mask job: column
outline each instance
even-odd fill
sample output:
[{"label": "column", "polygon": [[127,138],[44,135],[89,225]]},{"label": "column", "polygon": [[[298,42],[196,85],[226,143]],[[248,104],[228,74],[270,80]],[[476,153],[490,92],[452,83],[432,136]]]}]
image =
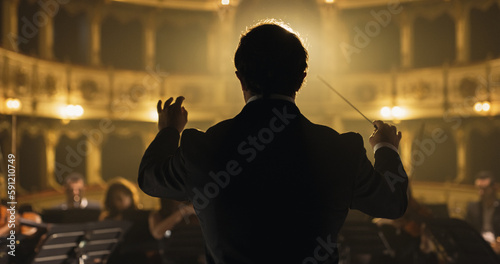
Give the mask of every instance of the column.
[{"label": "column", "polygon": [[462,1],[458,1],[454,10],[456,38],[456,61],[459,63],[465,63],[469,61],[470,57],[470,9],[467,4],[460,2]]},{"label": "column", "polygon": [[469,141],[468,132],[462,127],[455,130],[454,137],[457,148],[457,176],[454,182],[459,183],[465,181],[469,168],[467,159],[468,149],[468,139]]},{"label": "column", "polygon": [[322,71],[329,73],[339,69],[340,63],[346,61],[342,56],[341,52],[340,41],[341,37],[345,37],[345,31],[344,31],[341,23],[338,18],[338,10],[333,4],[323,3],[318,3],[320,6],[319,11],[320,9],[322,32],[322,47],[321,51],[322,61]]},{"label": "column", "polygon": [[402,68],[410,68],[413,66],[414,46],[414,40],[413,42],[414,34],[414,28],[413,21],[414,23],[413,15],[407,11],[401,13],[400,35],[401,53],[401,64]]},{"label": "column", "polygon": [[18,46],[17,42],[18,40],[18,12],[19,0],[4,0],[1,4],[3,5],[2,24],[3,39],[2,40],[2,46],[9,50],[18,51]]},{"label": "column", "polygon": [[46,17],[46,22],[41,26],[40,31],[40,35],[39,52],[40,56],[42,59],[51,60],[54,58],[54,15],[48,14],[44,17]]},{"label": "column", "polygon": [[57,180],[55,176],[56,150],[57,142],[60,135],[53,130],[50,130],[44,133],[44,137],[46,148],[46,173],[45,186],[56,190],[61,189],[61,185]]},{"label": "column", "polygon": [[234,94],[234,86],[227,85],[228,81],[236,79],[234,75],[235,67],[234,69],[233,58],[238,42],[237,36],[234,32],[236,10],[237,6],[232,4],[232,0],[230,5],[220,5],[217,11],[218,13],[218,18],[210,28],[210,32],[207,36],[207,57],[208,69],[211,75],[217,76],[217,86],[213,92],[213,105],[217,107],[224,105],[227,101],[228,95]]},{"label": "column", "polygon": [[150,69],[155,69],[155,65],[156,33],[156,29],[155,18],[154,14],[149,13],[143,24],[144,26],[144,63],[145,68]]},{"label": "column", "polygon": [[406,172],[409,177],[413,177],[414,163],[413,165],[412,156],[412,152],[413,140],[414,142],[416,136],[415,129],[412,129],[412,127],[406,126],[400,126],[399,128],[404,138],[400,143],[399,149],[401,160],[405,169]]},{"label": "column", "polygon": [[91,11],[93,11],[90,15],[90,41],[89,45],[90,53],[89,51],[90,57],[90,64],[93,66],[100,66],[101,62],[100,56],[101,50],[101,29],[102,15],[101,11],[102,5],[98,5]]},{"label": "column", "polygon": [[97,141],[89,138],[87,138],[86,147],[87,145],[86,165],[87,183],[90,187],[90,185],[104,185],[105,183],[102,177],[102,140]]},{"label": "column", "polygon": [[235,24],[236,6],[220,6],[219,15],[219,19],[217,27],[217,38],[211,40],[214,41],[215,47],[217,51],[218,59],[217,72],[221,74],[226,74],[235,71],[231,70],[235,67],[231,63],[233,59],[234,52],[236,48],[237,42],[235,39],[234,28]]}]

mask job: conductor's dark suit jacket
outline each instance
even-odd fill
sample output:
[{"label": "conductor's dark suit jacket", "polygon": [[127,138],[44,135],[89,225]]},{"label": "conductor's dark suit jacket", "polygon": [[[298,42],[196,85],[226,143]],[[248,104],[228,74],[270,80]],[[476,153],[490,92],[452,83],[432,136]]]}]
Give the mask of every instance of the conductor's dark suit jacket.
[{"label": "conductor's dark suit jacket", "polygon": [[192,129],[185,130],[179,143],[179,134],[173,127],[161,130],[145,152],[140,166],[138,182],[141,189],[151,196],[193,201],[206,241],[208,263],[338,263],[337,235],[350,208],[360,210],[374,217],[397,218],[403,215],[407,206],[407,177],[397,153],[386,146],[376,151],[374,168],[367,158],[362,137],[355,133],[340,134],[330,128],[312,123],[302,115],[296,105],[284,100],[261,99],[248,103],[236,117],[219,123],[204,132]]}]

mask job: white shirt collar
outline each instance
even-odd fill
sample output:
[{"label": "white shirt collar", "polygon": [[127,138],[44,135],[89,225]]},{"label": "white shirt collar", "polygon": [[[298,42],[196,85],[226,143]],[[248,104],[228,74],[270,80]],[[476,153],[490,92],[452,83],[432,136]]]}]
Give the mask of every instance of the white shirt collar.
[{"label": "white shirt collar", "polygon": [[[272,94],[268,96],[272,99],[285,100],[291,102],[295,104],[295,99],[289,96],[278,94]],[[250,103],[251,102],[259,99],[262,98],[262,95],[254,95],[247,100],[246,104]]]},{"label": "white shirt collar", "polygon": [[80,204],[80,208],[86,208],[88,205],[88,200],[86,198],[82,198],[82,200]]}]

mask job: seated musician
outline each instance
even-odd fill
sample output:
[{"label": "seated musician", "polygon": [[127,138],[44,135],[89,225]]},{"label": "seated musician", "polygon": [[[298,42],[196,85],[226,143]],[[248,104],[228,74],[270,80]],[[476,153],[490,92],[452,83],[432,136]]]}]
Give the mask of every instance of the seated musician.
[{"label": "seated musician", "polygon": [[66,201],[58,205],[55,209],[60,209],[64,210],[71,209],[100,209],[100,205],[99,202],[93,201],[89,201],[85,196],[86,186],[84,176],[78,173],[70,173],[64,180],[64,185],[63,185],[66,197]]},{"label": "seated musician", "polygon": [[479,201],[469,203],[468,206],[465,220],[470,224],[478,231],[482,234],[484,239],[489,242],[496,254],[500,256],[500,200],[496,197],[497,187],[495,184],[495,175],[489,171],[482,171],[477,174],[475,181],[475,185],[479,192]]},{"label": "seated musician", "polygon": [[105,195],[104,202],[104,209],[99,218],[102,221],[130,221],[132,225],[126,233],[121,244],[116,249],[107,262],[108,264],[135,263],[150,263],[153,258],[158,256],[158,247],[156,242],[149,232],[148,219],[150,212],[146,211],[140,210],[139,198],[136,187],[129,181],[123,178],[115,178],[109,182]]}]

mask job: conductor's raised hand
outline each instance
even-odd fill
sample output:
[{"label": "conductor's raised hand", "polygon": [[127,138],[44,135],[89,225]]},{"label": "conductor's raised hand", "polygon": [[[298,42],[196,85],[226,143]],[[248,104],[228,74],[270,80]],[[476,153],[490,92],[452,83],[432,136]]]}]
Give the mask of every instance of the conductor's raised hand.
[{"label": "conductor's raised hand", "polygon": [[375,129],[371,136],[370,135],[369,141],[373,148],[376,144],[384,142],[391,144],[395,147],[398,148],[402,135],[400,131],[397,131],[397,128],[393,125],[388,124],[383,122],[383,121],[378,120],[373,122]]},{"label": "conductor's raised hand", "polygon": [[181,133],[185,127],[188,120],[187,118],[188,114],[187,110],[181,105],[185,98],[182,96],[178,96],[172,105],[173,99],[171,96],[168,100],[167,98],[162,108],[162,102],[160,99],[157,104],[158,120],[158,129],[161,130],[167,127],[172,127],[176,129]]}]

